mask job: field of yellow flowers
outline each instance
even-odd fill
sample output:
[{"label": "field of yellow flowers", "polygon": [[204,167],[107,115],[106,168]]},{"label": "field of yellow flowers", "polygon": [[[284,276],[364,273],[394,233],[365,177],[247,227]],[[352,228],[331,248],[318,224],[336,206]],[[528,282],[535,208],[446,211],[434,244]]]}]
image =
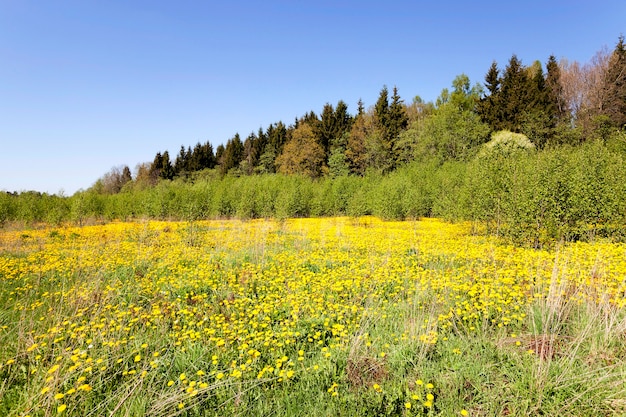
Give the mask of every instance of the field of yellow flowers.
[{"label": "field of yellow flowers", "polygon": [[0,230],[0,416],[70,416],[355,415],[435,415],[448,416],[525,415],[626,415],[626,245],[599,242],[563,244],[550,251],[515,247],[493,237],[473,233],[469,224],[450,224],[437,220],[388,222],[368,217],[282,220],[170,222],[143,221],[90,226]]}]

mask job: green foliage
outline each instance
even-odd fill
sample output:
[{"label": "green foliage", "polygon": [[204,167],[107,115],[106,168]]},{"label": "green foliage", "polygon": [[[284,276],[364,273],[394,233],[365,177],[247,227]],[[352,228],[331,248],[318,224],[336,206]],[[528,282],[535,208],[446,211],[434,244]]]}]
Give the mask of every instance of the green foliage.
[{"label": "green foliage", "polygon": [[626,220],[626,140],[623,132],[613,130],[606,142],[599,140],[576,147],[564,146],[535,151],[532,143],[523,135],[505,131],[495,133],[491,141],[483,146],[477,157],[467,162],[432,158],[423,162],[412,162],[388,174],[371,169],[362,176],[340,175],[314,179],[304,176],[273,174],[236,177],[207,171],[192,182],[179,180],[161,182],[153,187],[135,190],[130,189],[113,195],[103,195],[92,189],[67,197],[30,192],[0,195],[0,223],[16,221],[31,224],[39,222],[58,223],[70,221],[80,224],[103,220],[130,220],[136,218],[177,219],[192,221],[205,218],[280,218],[318,216],[359,216],[371,214],[390,220],[435,216],[451,220],[471,220],[486,227],[487,232],[505,236],[520,244],[539,246],[559,240],[591,240],[601,236],[623,241],[626,237],[623,225]]},{"label": "green foliage", "polygon": [[349,175],[350,171],[347,158],[345,152],[342,148],[335,148],[331,153],[328,160],[328,164],[329,176],[332,178],[344,176]]},{"label": "green foliage", "polygon": [[487,223],[491,231],[511,237],[515,242],[539,246],[555,240],[588,240],[600,236],[610,236],[622,240],[623,232],[619,226],[624,221],[626,200],[626,171],[623,167],[623,156],[608,149],[598,141],[577,148],[561,148],[535,153],[516,153],[514,158],[508,153],[492,153],[471,162],[468,168],[468,174],[461,192],[461,218],[467,218]]},{"label": "green foliage", "polygon": [[325,165],[325,153],[322,145],[317,142],[315,137],[314,130],[309,123],[302,123],[293,131],[291,140],[284,146],[282,154],[276,160],[276,164],[280,173],[305,175],[311,178],[321,177],[327,168]]},{"label": "green foliage", "polygon": [[501,157],[510,157],[519,152],[527,152],[535,149],[535,145],[531,142],[526,135],[520,133],[516,133],[506,130],[496,132],[492,133],[490,141],[483,145],[481,150],[478,155],[480,157],[492,157],[496,156]]},{"label": "green foliage", "polygon": [[424,162],[431,160],[442,162],[448,160],[468,160],[476,153],[478,148],[488,138],[489,128],[476,114],[468,110],[464,110],[452,103],[445,103],[435,111],[433,115],[422,122],[415,122],[409,130],[405,131],[400,137],[397,150],[401,160],[407,161],[416,160]]},{"label": "green foliage", "polygon": [[0,192],[0,226],[4,225],[6,222],[15,218],[15,208],[17,197],[10,193],[4,192]]}]

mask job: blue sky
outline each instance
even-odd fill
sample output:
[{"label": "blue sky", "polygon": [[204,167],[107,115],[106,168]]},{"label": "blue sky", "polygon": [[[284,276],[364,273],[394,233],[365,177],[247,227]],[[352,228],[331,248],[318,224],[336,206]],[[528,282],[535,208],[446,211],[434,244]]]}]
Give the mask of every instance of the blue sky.
[{"label": "blue sky", "polygon": [[243,137],[280,120],[288,124],[311,109],[319,114],[324,104],[344,100],[353,115],[360,97],[367,107],[374,104],[383,85],[397,86],[401,97],[408,103],[417,95],[430,102],[460,73],[468,74],[472,83],[481,82],[493,59],[503,68],[514,53],[527,65],[539,59],[544,65],[550,55],[586,63],[601,47],[613,48],[620,34],[626,32],[626,3],[622,1],[434,1],[266,1],[0,0],[0,190],[14,191],[29,190],[70,195],[80,188],[86,189],[114,166],[127,165],[133,169],[137,163],[151,161],[158,150],[176,154],[181,146],[210,141],[215,147],[238,133]]}]

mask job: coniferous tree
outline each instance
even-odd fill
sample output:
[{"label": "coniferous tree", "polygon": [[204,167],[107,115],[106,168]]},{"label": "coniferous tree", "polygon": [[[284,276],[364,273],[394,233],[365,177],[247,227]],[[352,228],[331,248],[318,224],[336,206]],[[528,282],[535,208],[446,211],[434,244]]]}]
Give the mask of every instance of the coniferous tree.
[{"label": "coniferous tree", "polygon": [[216,161],[216,165],[221,165],[224,157],[225,150],[225,146],[222,144],[221,144],[217,146],[215,155]]},{"label": "coniferous tree", "polygon": [[[262,128],[259,128],[257,135],[256,145],[256,152],[259,158],[263,153],[268,143],[267,136],[264,132]],[[258,159],[255,166],[255,168],[258,164]]]},{"label": "coniferous tree", "polygon": [[389,107],[388,118],[388,125],[386,131],[386,140],[392,152],[391,159],[391,170],[397,165],[398,155],[396,150],[397,146],[396,144],[399,136],[408,126],[408,116],[404,105],[399,95],[396,87],[393,88],[392,102]]},{"label": "coniferous tree", "polygon": [[373,117],[366,113],[362,113],[357,115],[351,127],[346,146],[346,157],[351,173],[362,176],[365,174],[368,166],[368,159],[366,141],[374,128],[373,125]]},{"label": "coniferous tree", "polygon": [[163,157],[161,153],[159,152],[158,151],[151,165],[150,166],[149,173],[150,179],[153,184],[157,182],[158,178],[162,177],[161,176],[161,172],[163,169]]},{"label": "coniferous tree", "polygon": [[516,55],[513,55],[505,69],[502,79],[501,87],[499,95],[499,103],[502,107],[503,111],[502,120],[500,120],[501,125],[498,130],[506,129],[519,133],[522,129],[522,117],[527,109],[528,97],[528,76],[521,62]]},{"label": "coniferous tree", "polygon": [[257,166],[259,157],[258,140],[257,136],[252,132],[246,139],[243,144],[243,158],[241,162],[242,171],[247,175],[251,175],[254,171],[254,168]]},{"label": "coniferous tree", "polygon": [[287,140],[287,129],[283,122],[279,120],[279,122],[269,126],[266,133],[267,137],[267,142],[271,147],[277,156],[281,152],[283,147]]},{"label": "coniferous tree", "polygon": [[382,132],[383,132],[388,124],[389,103],[388,100],[388,89],[384,85],[379,94],[379,97],[376,103],[374,109],[374,113],[376,127]]},{"label": "coniferous tree", "polygon": [[199,141],[193,148],[194,149],[188,148],[189,157],[188,155],[187,167],[190,172],[194,172],[199,171],[203,168],[201,164],[201,161],[203,150],[202,146]]},{"label": "coniferous tree", "polygon": [[500,130],[501,128],[503,118],[500,97],[500,92],[501,80],[499,70],[495,61],[493,61],[485,77],[485,86],[488,92],[481,98],[477,108],[482,120],[490,126],[492,130]]},{"label": "coniferous tree", "polygon": [[626,127],[626,48],[624,44],[624,35],[620,36],[617,44],[609,59],[603,88],[605,100],[602,111],[610,120],[613,126],[622,129]]},{"label": "coniferous tree", "polygon": [[346,103],[341,99],[337,104],[334,115],[337,125],[337,136],[340,136],[349,131],[352,121],[352,117],[348,112],[348,107]]},{"label": "coniferous tree", "polygon": [[162,167],[160,172],[160,176],[162,179],[171,180],[174,178],[174,171],[170,158],[169,153],[167,150],[163,153],[162,160]]},{"label": "coniferous tree", "polygon": [[406,129],[408,122],[408,116],[403,102],[398,93],[397,87],[394,87],[392,97],[392,101],[389,107],[387,132],[388,140],[393,143],[401,132]]},{"label": "coniferous tree", "polygon": [[393,146],[393,139],[390,127],[390,109],[388,97],[388,88],[384,86],[374,107],[374,120],[376,131],[366,137],[366,143],[369,165],[383,172],[389,172],[395,168],[395,158]]},{"label": "coniferous tree", "polygon": [[319,122],[312,125],[314,128],[314,132],[318,141],[324,150],[325,154],[328,155],[330,150],[330,146],[337,134],[338,127],[335,115],[334,107],[330,104],[326,103],[323,108]]},{"label": "coniferous tree", "polygon": [[191,156],[191,148],[186,149],[182,144],[180,150],[175,160],[173,167],[174,175],[176,176],[180,176],[187,177],[191,170],[190,168]]},{"label": "coniferous tree", "polygon": [[210,142],[207,141],[205,144],[201,145],[200,144],[196,145],[197,151],[194,151],[194,154],[198,154],[196,158],[197,162],[198,170],[207,169],[205,168],[211,169],[216,166],[216,157],[213,151],[213,147]]},{"label": "coniferous tree", "polygon": [[232,169],[238,168],[241,161],[242,161],[244,154],[244,149],[243,144],[238,133],[229,141],[228,140],[221,159],[220,166],[220,171],[222,175],[226,174]]},{"label": "coniferous tree", "polygon": [[127,165],[124,165],[122,173],[122,177],[121,182],[122,182],[122,186],[131,181],[132,181],[132,175],[130,169]]},{"label": "coniferous tree", "polygon": [[567,107],[565,99],[563,86],[561,80],[561,71],[558,63],[554,55],[551,55],[548,60],[546,67],[547,73],[546,80],[547,100],[550,111],[550,115],[555,118],[557,123],[566,122],[569,116],[570,111]]},{"label": "coniferous tree", "polygon": [[536,146],[541,148],[548,142],[553,134],[556,123],[556,118],[553,107],[551,105],[546,84],[546,80],[541,63],[536,60],[531,67],[526,68],[527,78],[526,76],[527,85],[520,103],[520,115],[519,119],[521,122],[520,132],[529,137]]}]

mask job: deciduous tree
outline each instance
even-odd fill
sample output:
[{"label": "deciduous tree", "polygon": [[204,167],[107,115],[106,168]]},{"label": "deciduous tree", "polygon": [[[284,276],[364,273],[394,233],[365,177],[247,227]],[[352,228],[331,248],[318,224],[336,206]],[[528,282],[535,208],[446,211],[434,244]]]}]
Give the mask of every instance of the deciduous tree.
[{"label": "deciduous tree", "polygon": [[276,160],[276,164],[278,168],[278,172],[286,174],[301,174],[313,178],[321,177],[325,171],[325,153],[323,148],[317,140],[313,130],[309,123],[299,123],[299,125],[292,133],[291,138],[285,145],[281,154]]}]

